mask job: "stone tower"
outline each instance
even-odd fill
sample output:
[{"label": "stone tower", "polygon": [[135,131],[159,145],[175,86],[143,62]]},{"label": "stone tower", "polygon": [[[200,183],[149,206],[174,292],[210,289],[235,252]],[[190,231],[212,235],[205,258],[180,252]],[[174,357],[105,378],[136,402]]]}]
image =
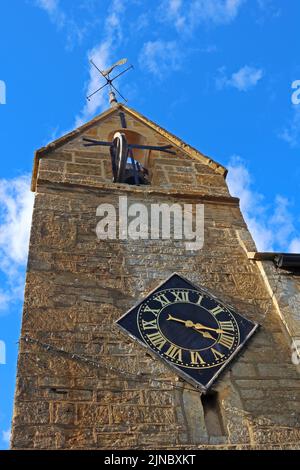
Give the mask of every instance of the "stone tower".
[{"label": "stone tower", "polygon": [[[239,208],[239,199],[230,196],[225,180],[226,169],[135,111],[122,105],[116,105],[85,125],[41,149],[35,155],[32,188],[36,195],[33,215],[17,376],[12,438],[12,449],[121,449],[248,448],[299,447],[300,429],[300,375],[291,361],[290,340],[262,272],[253,255],[256,249]],[[177,376],[174,372],[121,332],[114,324],[117,319],[175,271],[183,275],[195,284],[206,287],[247,317],[262,325],[247,346],[220,376],[209,393],[204,395]],[[205,208],[205,236],[203,249],[196,251],[187,251],[182,240],[99,240],[96,235],[96,209],[102,203],[118,204],[119,196],[125,195],[130,203],[203,203]],[[135,156],[149,172],[150,185],[113,184],[109,149],[105,147],[83,147],[82,136],[109,141],[117,130],[124,132],[130,141],[152,145],[171,145],[176,155],[167,155],[157,151],[139,151]]]}]

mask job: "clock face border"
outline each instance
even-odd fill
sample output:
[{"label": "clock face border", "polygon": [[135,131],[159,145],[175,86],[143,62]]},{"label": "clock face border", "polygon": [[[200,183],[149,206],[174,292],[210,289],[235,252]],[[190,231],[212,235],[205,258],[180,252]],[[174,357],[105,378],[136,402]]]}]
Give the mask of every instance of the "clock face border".
[{"label": "clock face border", "polygon": [[[158,358],[174,372],[198,389],[205,393],[211,386],[222,372],[231,362],[237,355],[260,326],[258,323],[244,317],[240,314],[231,306],[222,301],[207,289],[194,284],[185,277],[178,273],[174,272],[146,295],[144,298],[132,307],[119,318],[115,323],[120,330],[136,342],[144,347],[152,355]],[[205,368],[205,369],[219,367],[209,380],[204,383],[192,376],[188,367],[188,372],[183,371],[186,367],[177,365],[175,362],[172,362],[154,349],[147,343],[140,330],[138,319],[140,308],[146,301],[150,297],[157,292],[158,293],[163,290],[162,287],[176,277],[188,285],[188,287],[172,287],[166,288],[166,290],[177,289],[187,289],[196,291],[202,293],[210,298],[220,305],[234,317],[236,321],[246,322],[248,325],[252,324],[252,327],[232,353],[222,364]],[[129,314],[134,314],[136,323],[136,333],[134,333],[120,324]],[[197,373],[200,369],[195,369]]]}]

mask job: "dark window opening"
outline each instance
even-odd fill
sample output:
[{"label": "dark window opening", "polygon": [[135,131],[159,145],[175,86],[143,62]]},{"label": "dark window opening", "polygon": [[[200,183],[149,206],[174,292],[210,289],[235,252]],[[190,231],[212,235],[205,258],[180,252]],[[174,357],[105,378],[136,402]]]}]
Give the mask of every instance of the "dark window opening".
[{"label": "dark window opening", "polygon": [[290,272],[291,273],[298,275],[300,274],[300,254],[279,254],[274,257],[274,262],[277,268],[279,268]]},{"label": "dark window opening", "polygon": [[218,396],[218,393],[213,391],[201,395],[201,400],[203,408],[204,414],[204,418],[207,431],[208,435],[216,437],[223,436],[225,434]]},{"label": "dark window opening", "polygon": [[[123,163],[127,166],[122,170],[122,175],[120,182],[131,185],[149,185],[151,181],[150,173],[148,169],[149,163],[149,158],[151,151],[142,147],[147,144],[146,138],[142,135],[134,131],[125,128],[117,131],[125,135],[126,140],[129,145],[137,145],[139,148],[134,148],[128,152],[127,161]],[[108,140],[112,141],[114,135],[115,135],[116,130],[108,135]]]},{"label": "dark window opening", "polygon": [[131,161],[130,157],[127,162],[124,174],[124,183],[132,185],[145,185],[150,184],[149,175],[149,174],[148,170],[141,165],[137,160],[132,159]]}]

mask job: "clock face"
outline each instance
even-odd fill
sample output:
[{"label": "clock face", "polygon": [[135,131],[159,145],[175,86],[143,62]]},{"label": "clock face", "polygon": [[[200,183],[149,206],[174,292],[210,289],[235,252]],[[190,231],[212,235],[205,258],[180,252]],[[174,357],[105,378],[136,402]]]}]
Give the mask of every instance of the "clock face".
[{"label": "clock face", "polygon": [[118,320],[117,324],[124,330],[177,370],[179,374],[201,388],[206,389],[211,385],[217,376],[254,332],[258,325],[246,319],[219,300],[205,289],[196,287],[178,274],[174,274],[166,281],[135,307]]}]

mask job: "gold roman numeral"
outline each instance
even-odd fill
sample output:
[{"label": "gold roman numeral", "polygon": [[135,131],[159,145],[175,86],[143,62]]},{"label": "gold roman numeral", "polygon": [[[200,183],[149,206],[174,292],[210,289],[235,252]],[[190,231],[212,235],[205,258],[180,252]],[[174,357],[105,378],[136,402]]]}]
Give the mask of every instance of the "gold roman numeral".
[{"label": "gold roman numeral", "polygon": [[154,309],[150,308],[147,304],[143,309],[144,312],[149,312],[156,316],[157,316],[160,311],[159,309]]},{"label": "gold roman numeral", "polygon": [[222,334],[218,343],[229,349],[231,349],[234,343],[234,337],[229,335],[230,334]]},{"label": "gold roman numeral", "polygon": [[189,291],[177,291],[173,290],[175,291],[171,291],[175,298],[175,302],[189,302]]},{"label": "gold roman numeral", "polygon": [[152,344],[158,349],[161,350],[164,345],[167,342],[159,332],[155,332],[157,333],[152,333],[147,335],[147,336]]},{"label": "gold roman numeral", "polygon": [[171,302],[166,296],[165,294],[160,294],[162,295],[159,295],[155,297],[154,296],[154,300],[158,301],[161,305],[163,307],[170,304]]},{"label": "gold roman numeral", "polygon": [[211,352],[213,353],[215,360],[221,359],[225,356],[223,354],[213,348],[211,348]]},{"label": "gold roman numeral", "polygon": [[223,307],[219,305],[218,306],[208,311],[211,313],[216,316],[218,314],[224,311]]},{"label": "gold roman numeral", "polygon": [[148,321],[142,320],[142,326],[144,330],[151,329],[157,329],[157,326],[156,319],[152,319],[154,320]]},{"label": "gold roman numeral", "polygon": [[228,331],[233,331],[235,330],[232,321],[220,321],[219,324],[220,324],[220,328],[223,330]]},{"label": "gold roman numeral", "polygon": [[200,305],[203,299],[203,295],[201,294],[199,294],[199,298],[198,298],[197,302],[195,302],[196,305]]},{"label": "gold roman numeral", "polygon": [[182,349],[175,346],[176,345],[171,344],[169,348],[166,352],[165,354],[169,357],[171,358],[182,362]]},{"label": "gold roman numeral", "polygon": [[190,351],[191,362],[193,365],[204,364],[205,364],[205,362],[202,358],[199,352],[197,351]]}]

